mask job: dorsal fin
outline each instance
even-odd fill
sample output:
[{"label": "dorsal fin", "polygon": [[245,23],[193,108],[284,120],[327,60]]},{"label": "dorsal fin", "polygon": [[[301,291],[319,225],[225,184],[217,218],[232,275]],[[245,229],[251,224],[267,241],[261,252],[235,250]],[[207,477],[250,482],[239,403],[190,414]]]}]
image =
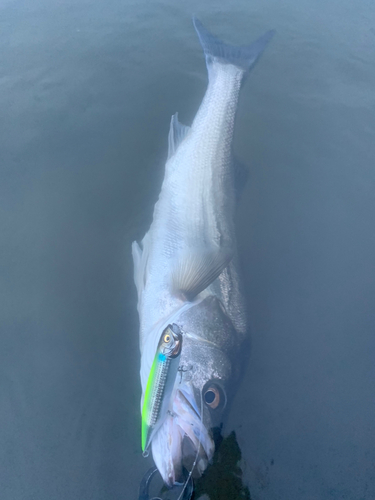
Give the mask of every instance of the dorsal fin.
[{"label": "dorsal fin", "polygon": [[183,141],[190,129],[190,127],[182,124],[178,121],[178,113],[176,112],[171,118],[170,129],[168,139],[168,159],[172,157],[181,143]]}]

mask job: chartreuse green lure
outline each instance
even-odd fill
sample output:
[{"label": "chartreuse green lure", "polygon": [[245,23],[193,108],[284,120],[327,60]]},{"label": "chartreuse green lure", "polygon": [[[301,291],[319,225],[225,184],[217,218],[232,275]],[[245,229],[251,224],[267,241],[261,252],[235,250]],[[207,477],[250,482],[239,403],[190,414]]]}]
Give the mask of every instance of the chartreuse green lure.
[{"label": "chartreuse green lure", "polygon": [[144,456],[148,456],[148,448],[155,434],[163,422],[168,410],[178,370],[180,357],[182,346],[182,333],[180,329],[175,323],[166,327],[161,336],[147,382],[144,400],[142,410],[142,450]]}]

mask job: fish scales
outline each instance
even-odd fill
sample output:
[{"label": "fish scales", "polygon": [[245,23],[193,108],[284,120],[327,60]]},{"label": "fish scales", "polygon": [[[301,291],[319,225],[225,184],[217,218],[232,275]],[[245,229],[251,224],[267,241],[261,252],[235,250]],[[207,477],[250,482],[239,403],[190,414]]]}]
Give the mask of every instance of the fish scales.
[{"label": "fish scales", "polygon": [[[140,244],[133,243],[134,277],[137,288],[140,333],[142,401],[145,397],[160,337],[167,325],[172,323],[183,332],[183,344],[179,360],[172,360],[173,376],[169,376],[168,392],[157,389],[153,401],[155,413],[162,400],[163,409],[156,419],[158,426],[151,439],[153,458],[165,482],[169,486],[182,480],[183,467],[189,469],[196,463],[194,474],[202,474],[214,453],[213,428],[221,425],[237,387],[245,358],[244,354],[247,340],[247,317],[239,270],[234,221],[236,206],[235,170],[232,154],[233,132],[239,94],[245,77],[263,52],[274,32],[268,32],[249,46],[232,46],[224,43],[206,29],[199,20],[194,19],[194,25],[204,52],[208,74],[208,87],[191,127],[180,124],[177,113],[172,117],[168,141],[169,149],[161,191],[154,208],[152,225]],[[181,376],[175,376],[179,362]],[[161,378],[160,386],[167,385]]]}]

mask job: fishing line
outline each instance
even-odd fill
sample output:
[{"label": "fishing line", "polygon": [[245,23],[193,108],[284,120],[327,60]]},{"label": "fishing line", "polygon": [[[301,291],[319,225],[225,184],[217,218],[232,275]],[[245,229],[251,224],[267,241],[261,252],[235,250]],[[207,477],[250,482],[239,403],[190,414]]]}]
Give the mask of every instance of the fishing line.
[{"label": "fishing line", "polygon": [[201,440],[202,431],[203,417],[203,400],[202,391],[200,391],[201,399],[201,408],[200,416],[201,414],[200,422],[200,426],[199,443],[197,447],[197,450],[194,462],[193,463],[192,467],[185,482],[182,490],[177,500],[181,500],[181,499],[190,480],[193,472],[196,465],[200,449],[201,445],[202,447]]}]

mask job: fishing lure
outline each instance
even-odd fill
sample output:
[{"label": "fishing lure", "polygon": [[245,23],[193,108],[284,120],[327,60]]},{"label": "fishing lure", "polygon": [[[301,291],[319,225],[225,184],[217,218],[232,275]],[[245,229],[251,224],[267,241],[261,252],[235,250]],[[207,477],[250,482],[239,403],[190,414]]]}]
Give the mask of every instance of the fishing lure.
[{"label": "fishing lure", "polygon": [[163,422],[168,410],[178,370],[180,357],[182,346],[182,333],[180,329],[175,323],[166,327],[161,336],[156,353],[147,382],[142,412],[142,450],[144,456],[148,456],[148,448],[155,434]]}]

